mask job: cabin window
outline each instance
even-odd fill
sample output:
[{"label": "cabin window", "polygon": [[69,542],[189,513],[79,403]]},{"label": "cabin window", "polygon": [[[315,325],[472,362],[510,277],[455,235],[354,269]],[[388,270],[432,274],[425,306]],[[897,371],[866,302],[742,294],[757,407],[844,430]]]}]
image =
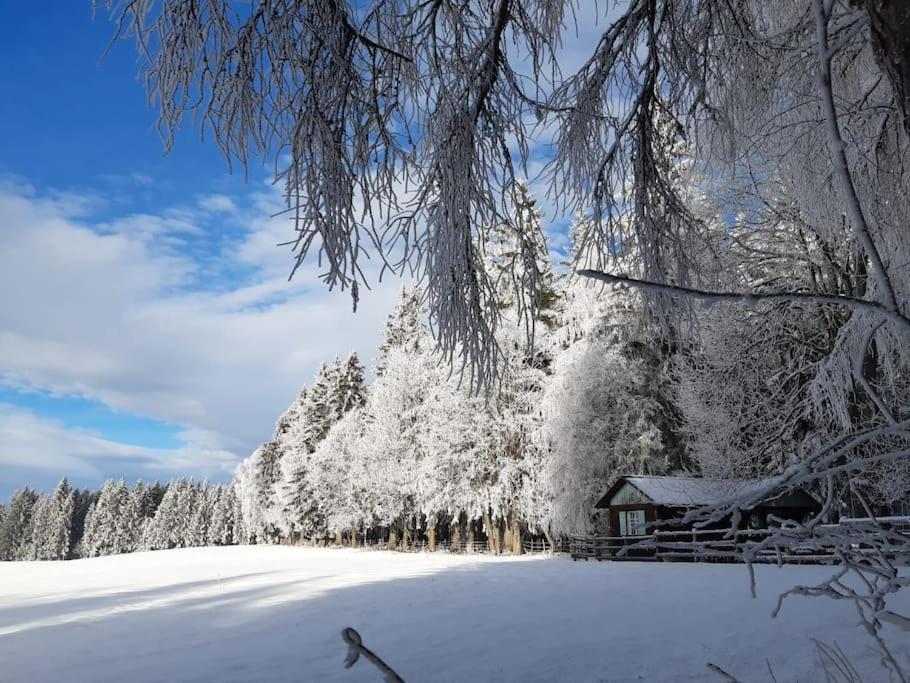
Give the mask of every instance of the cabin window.
[{"label": "cabin window", "polygon": [[645,534],[645,510],[629,510],[627,511],[619,511],[618,516],[619,516],[620,536],[639,536]]}]

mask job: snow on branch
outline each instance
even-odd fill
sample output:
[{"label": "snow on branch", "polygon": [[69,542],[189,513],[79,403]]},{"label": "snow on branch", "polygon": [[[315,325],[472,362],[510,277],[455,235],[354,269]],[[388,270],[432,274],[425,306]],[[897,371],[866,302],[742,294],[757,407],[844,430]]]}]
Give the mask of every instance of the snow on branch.
[{"label": "snow on branch", "polygon": [[851,309],[871,311],[882,317],[899,323],[906,333],[910,333],[910,320],[899,311],[876,301],[871,301],[847,296],[808,292],[771,291],[763,292],[729,292],[713,291],[662,283],[589,269],[576,270],[579,275],[611,284],[622,284],[653,293],[672,295],[714,303],[725,301],[753,305],[760,301],[802,302],[843,306]]}]

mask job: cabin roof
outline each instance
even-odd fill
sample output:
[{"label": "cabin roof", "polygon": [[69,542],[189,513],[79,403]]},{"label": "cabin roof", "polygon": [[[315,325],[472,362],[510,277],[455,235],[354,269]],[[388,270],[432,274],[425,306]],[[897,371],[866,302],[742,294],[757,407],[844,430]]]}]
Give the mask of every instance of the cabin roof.
[{"label": "cabin roof", "polygon": [[[674,507],[691,507],[715,504],[734,497],[748,494],[773,482],[774,478],[729,480],[671,476],[624,476],[617,481],[596,505],[597,508],[609,507],[613,497],[624,484],[629,484],[655,505]],[[811,500],[808,494],[803,494]]]}]

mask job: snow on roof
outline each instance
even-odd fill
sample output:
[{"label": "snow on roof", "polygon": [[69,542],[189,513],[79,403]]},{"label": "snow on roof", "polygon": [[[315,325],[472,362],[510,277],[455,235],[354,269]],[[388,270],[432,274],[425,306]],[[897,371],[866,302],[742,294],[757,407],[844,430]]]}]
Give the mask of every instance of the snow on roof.
[{"label": "snow on roof", "polygon": [[694,506],[709,505],[750,493],[774,482],[774,478],[733,480],[710,479],[691,477],[659,476],[625,476],[625,480],[658,505],[675,506]]}]

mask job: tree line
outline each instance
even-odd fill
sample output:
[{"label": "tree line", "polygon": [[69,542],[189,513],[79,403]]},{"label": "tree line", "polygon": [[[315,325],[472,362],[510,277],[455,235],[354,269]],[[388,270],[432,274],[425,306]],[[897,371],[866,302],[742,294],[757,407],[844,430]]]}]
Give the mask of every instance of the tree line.
[{"label": "tree line", "polygon": [[105,482],[100,490],[73,489],[64,477],[51,494],[41,493],[26,487],[14,492],[7,506],[0,505],[0,561],[47,560],[65,560],[150,550],[197,546],[238,544],[246,541],[238,500],[231,485],[200,483],[185,479],[177,479],[165,484],[157,482],[148,486],[139,481],[130,489],[124,480]]},{"label": "tree line", "polygon": [[[833,410],[863,414],[863,396],[851,396],[847,405],[829,391],[838,330],[850,322],[849,314],[818,302],[757,301],[747,307],[725,302],[694,308],[672,326],[645,303],[642,292],[617,284],[605,284],[552,268],[540,211],[526,186],[520,186],[515,211],[523,242],[506,223],[488,228],[478,248],[495,296],[499,322],[495,332],[499,375],[491,392],[471,392],[464,378],[440,357],[421,289],[403,288],[376,354],[371,385],[364,381],[366,371],[356,354],[323,366],[278,421],[274,435],[238,467],[235,484],[248,531],[258,542],[378,539],[391,545],[487,538],[493,550],[519,550],[522,536],[557,537],[606,530],[593,513],[594,503],[620,475],[684,473],[723,479],[766,477],[784,471],[839,429]],[[833,290],[859,275],[830,269],[830,244],[782,220],[768,236],[725,217],[708,196],[695,203],[704,226],[702,256],[715,281],[728,287],[757,289],[783,278]],[[833,478],[831,519],[851,512],[858,495],[878,510],[888,510],[910,494],[910,465],[890,463],[864,467],[861,485],[847,477]],[[584,242],[592,219],[580,214],[570,228],[565,258],[582,265],[597,261]],[[674,178],[681,185],[691,182],[694,172],[681,145]],[[617,247],[610,258],[633,273],[635,244]],[[539,314],[529,320],[522,299],[534,296]],[[533,284],[525,276],[528,269],[542,274]],[[526,343],[528,326],[534,328],[534,344]]]}]

